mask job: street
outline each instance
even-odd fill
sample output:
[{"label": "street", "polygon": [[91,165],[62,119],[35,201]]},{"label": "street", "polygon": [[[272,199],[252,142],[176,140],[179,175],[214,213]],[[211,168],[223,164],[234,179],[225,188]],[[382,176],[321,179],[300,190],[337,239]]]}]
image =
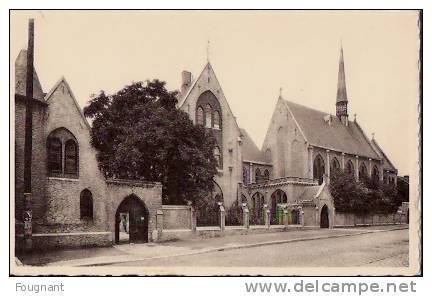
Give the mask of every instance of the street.
[{"label": "street", "polygon": [[331,267],[375,266],[396,267],[408,266],[408,229],[401,229],[392,231],[361,234],[356,236],[334,237],[320,239],[246,248],[175,257],[132,261],[111,264],[110,266],[209,266],[240,267],[245,266],[270,267],[285,267],[289,266],[306,267],[318,267],[322,266]]}]

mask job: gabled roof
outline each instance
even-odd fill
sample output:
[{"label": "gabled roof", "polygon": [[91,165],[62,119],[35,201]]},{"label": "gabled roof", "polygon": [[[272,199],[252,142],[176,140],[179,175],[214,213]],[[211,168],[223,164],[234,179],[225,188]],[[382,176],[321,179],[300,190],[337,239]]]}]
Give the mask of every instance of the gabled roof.
[{"label": "gabled roof", "polygon": [[52,96],[57,88],[62,84],[64,84],[68,90],[69,93],[78,112],[86,125],[88,129],[91,129],[90,125],[84,115],[73,93],[71,88],[64,77],[61,77],[46,95],[44,99],[44,101],[45,101],[49,104],[52,99]]},{"label": "gabled roof", "polygon": [[266,163],[264,155],[246,131],[245,129],[241,128],[240,127],[240,131],[242,138],[242,152],[243,160],[246,161],[258,162],[262,163]]},{"label": "gabled roof", "polygon": [[371,144],[356,121],[349,121],[347,126],[342,123],[336,116],[285,100],[283,101],[297,123],[306,140],[310,145],[355,155],[376,159],[380,159],[380,157],[372,148]]},{"label": "gabled roof", "polygon": [[375,139],[373,139],[372,138],[371,143],[376,152],[383,160],[383,169],[385,170],[397,172],[397,170],[390,160],[381,148]]},{"label": "gabled roof", "polygon": [[[27,49],[22,49],[18,55],[15,61],[15,94],[20,94],[18,95],[26,96],[26,87],[27,65]],[[33,75],[33,98],[37,100],[43,101],[44,95],[36,70],[34,68]]]}]

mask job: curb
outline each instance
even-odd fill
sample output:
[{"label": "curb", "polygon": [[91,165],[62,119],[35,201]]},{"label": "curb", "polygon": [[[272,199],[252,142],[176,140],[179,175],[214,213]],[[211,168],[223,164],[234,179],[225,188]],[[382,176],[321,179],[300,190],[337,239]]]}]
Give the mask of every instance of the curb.
[{"label": "curb", "polygon": [[[103,266],[114,264],[130,262],[152,260],[158,259],[175,258],[185,256],[204,254],[215,252],[249,248],[288,243],[293,243],[297,242],[318,240],[323,239],[347,237],[357,236],[365,234],[394,231],[408,229],[408,227],[401,228],[397,228],[381,230],[373,230],[363,231],[355,233],[318,236],[306,238],[302,238],[279,240],[246,244],[238,245],[224,246],[204,249],[184,253],[168,255],[148,257],[143,257],[131,255],[124,255],[130,257],[128,258],[119,259],[118,256],[107,257],[105,262],[94,263],[86,262],[74,264],[72,262],[76,260],[59,261],[46,264],[50,266],[55,266],[60,263],[64,266],[78,267]],[[84,259],[76,259],[79,260],[86,260]],[[68,262],[72,264],[67,265]]]}]

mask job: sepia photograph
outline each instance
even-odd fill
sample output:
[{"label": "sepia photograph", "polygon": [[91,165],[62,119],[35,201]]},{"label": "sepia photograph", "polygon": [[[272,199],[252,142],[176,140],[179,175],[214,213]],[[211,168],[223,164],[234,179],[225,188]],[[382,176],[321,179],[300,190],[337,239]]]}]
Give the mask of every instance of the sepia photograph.
[{"label": "sepia photograph", "polygon": [[139,275],[233,276],[262,275],[280,276],[299,275],[327,276],[386,275],[417,275],[421,269],[421,214],[422,11],[416,10],[11,10],[9,14],[10,112],[10,274],[15,275]]}]

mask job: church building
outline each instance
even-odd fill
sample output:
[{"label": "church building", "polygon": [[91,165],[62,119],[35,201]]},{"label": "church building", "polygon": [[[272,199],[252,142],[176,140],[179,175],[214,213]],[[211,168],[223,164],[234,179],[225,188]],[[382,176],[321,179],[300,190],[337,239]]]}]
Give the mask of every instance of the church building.
[{"label": "church building", "polygon": [[[245,129],[239,127],[211,64],[207,63],[195,80],[189,71],[183,71],[177,107],[187,113],[194,124],[203,125],[213,133],[217,144],[213,149],[218,165],[211,196],[228,210],[235,204],[245,206],[250,210],[251,224],[263,224],[268,213],[272,224],[282,224],[282,212],[289,213],[290,223],[313,227],[332,227],[334,223],[335,209],[328,186],[332,173],[336,170],[343,170],[353,175],[358,180],[363,177],[373,178],[382,182],[396,184],[397,170],[374,138],[370,140],[365,134],[356,119],[349,119],[349,112],[343,53],[341,48],[337,88],[335,114],[329,114],[284,99],[281,94],[277,102],[261,150],[253,141]],[[158,218],[163,213],[161,183],[130,180],[106,179],[99,169],[95,151],[90,142],[91,127],[84,116],[68,82],[63,76],[47,93],[43,92],[36,70],[31,71],[27,62],[32,53],[22,49],[15,62],[15,229],[17,246],[24,239],[27,232],[32,233],[33,243],[39,247],[109,245],[121,239],[121,221],[126,217],[135,223],[129,225],[130,242],[146,242],[156,240]],[[31,194],[31,213],[26,214],[25,169],[25,156],[26,112],[29,103],[32,107]],[[26,93],[30,70],[33,75],[33,95]]]}]

